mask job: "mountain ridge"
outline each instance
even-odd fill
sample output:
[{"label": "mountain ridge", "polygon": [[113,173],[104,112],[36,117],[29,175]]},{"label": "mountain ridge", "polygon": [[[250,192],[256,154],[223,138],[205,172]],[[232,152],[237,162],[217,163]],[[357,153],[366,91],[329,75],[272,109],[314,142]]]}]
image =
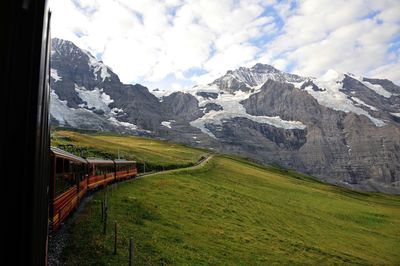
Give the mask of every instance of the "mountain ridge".
[{"label": "mountain ridge", "polygon": [[250,68],[243,67],[227,71],[225,75],[206,85],[200,85],[184,91],[172,91],[168,94],[158,91],[152,93],[142,85],[122,84],[118,77],[109,67],[98,61],[89,53],[69,42],[55,39],[53,43],[51,79],[52,122],[59,125],[117,131],[162,138],[191,145],[214,149],[224,152],[240,154],[265,163],[274,163],[312,175],[328,182],[359,189],[395,193],[400,193],[400,114],[400,87],[388,80],[363,78],[347,73],[329,71],[321,78],[303,77],[278,70],[272,66],[259,63]]}]

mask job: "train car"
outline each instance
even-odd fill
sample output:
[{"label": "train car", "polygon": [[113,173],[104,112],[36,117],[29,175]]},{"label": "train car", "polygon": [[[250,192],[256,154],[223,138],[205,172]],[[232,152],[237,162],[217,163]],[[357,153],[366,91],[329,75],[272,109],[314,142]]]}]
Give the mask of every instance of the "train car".
[{"label": "train car", "polygon": [[88,190],[92,190],[105,187],[110,183],[135,177],[137,173],[136,162],[134,161],[121,160],[85,159],[79,157],[55,147],[51,147],[50,158],[51,171],[50,176],[50,183],[49,218],[49,223],[52,230],[57,230],[72,211],[78,207],[79,203],[84,197]]},{"label": "train car", "polygon": [[100,187],[104,187],[108,184],[114,181],[115,181],[115,165],[114,161],[110,160],[96,159],[87,159],[89,171],[88,184],[88,189],[91,190]]},{"label": "train car", "polygon": [[135,177],[137,174],[137,170],[136,163],[135,161],[119,160],[114,160],[115,164],[115,171],[116,179],[117,181],[122,180],[123,180]]},{"label": "train car", "polygon": [[78,205],[80,199],[84,197],[87,189],[87,163],[84,159],[55,147],[51,147],[50,158],[50,179],[49,202],[49,222],[50,226],[53,230],[57,230],[61,224]]}]

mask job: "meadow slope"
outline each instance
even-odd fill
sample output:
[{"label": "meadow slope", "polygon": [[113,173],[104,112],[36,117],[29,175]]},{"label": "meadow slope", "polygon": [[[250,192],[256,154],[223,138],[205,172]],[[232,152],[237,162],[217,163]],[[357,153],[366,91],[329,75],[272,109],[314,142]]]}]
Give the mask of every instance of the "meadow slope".
[{"label": "meadow slope", "polygon": [[[400,196],[357,192],[322,183],[301,174],[271,167],[265,167],[240,159],[220,155],[216,155],[201,167],[153,175],[119,185],[108,192],[109,210],[108,235],[103,235],[100,204],[107,190],[97,193],[71,225],[71,236],[62,255],[67,265],[126,265],[128,260],[129,237],[135,240],[135,265],[236,265],[303,264],[400,265]],[[113,255],[113,232],[114,220],[119,224],[118,255]]]},{"label": "meadow slope", "polygon": [[143,163],[146,163],[146,171],[171,169],[192,166],[204,156],[208,153],[208,151],[188,147],[184,145],[134,136],[130,136],[114,134],[98,133],[85,133],[74,131],[62,130],[52,131],[51,145],[59,147],[80,156],[113,159],[120,157],[125,159],[136,160],[140,171],[143,171]]}]

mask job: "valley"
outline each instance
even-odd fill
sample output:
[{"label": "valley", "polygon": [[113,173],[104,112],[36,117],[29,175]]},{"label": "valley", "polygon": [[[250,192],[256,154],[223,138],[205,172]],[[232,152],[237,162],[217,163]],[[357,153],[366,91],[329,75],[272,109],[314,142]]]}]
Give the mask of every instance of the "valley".
[{"label": "valley", "polygon": [[[400,197],[382,194],[358,192],[322,183],[311,177],[291,171],[270,166],[263,166],[237,157],[215,154],[210,160],[198,167],[159,173],[121,184],[114,188],[98,192],[71,223],[71,236],[62,255],[69,265],[126,265],[128,258],[129,237],[135,240],[135,265],[188,265],[227,265],[304,264],[395,265],[400,262],[398,241],[400,237]],[[66,132],[59,132],[58,139],[53,144],[67,143],[85,146],[89,143],[94,150],[114,150],[118,146],[129,154],[131,146],[133,156],[135,147],[157,159],[168,161],[171,156],[176,156],[178,162],[195,162],[205,151],[184,147],[178,147],[171,143],[124,136],[107,136]],[[104,196],[108,192],[109,211],[108,235],[103,234],[100,203]],[[114,220],[118,225],[118,255],[113,255],[113,232]],[[171,144],[176,148],[174,153],[167,152]]]}]

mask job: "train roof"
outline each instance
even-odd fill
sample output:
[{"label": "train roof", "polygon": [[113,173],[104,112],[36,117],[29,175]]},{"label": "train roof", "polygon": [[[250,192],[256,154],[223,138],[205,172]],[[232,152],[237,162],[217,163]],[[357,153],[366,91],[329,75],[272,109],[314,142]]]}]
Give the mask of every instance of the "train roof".
[{"label": "train roof", "polygon": [[137,162],[135,161],[133,161],[121,159],[116,159],[114,160],[116,164],[132,164]]},{"label": "train roof", "polygon": [[86,163],[88,162],[84,159],[71,153],[65,151],[59,148],[55,147],[51,147],[50,149],[52,153],[59,157],[61,157],[72,160],[81,162],[82,163]]},{"label": "train roof", "polygon": [[89,158],[91,159],[87,159],[87,163],[88,162],[91,164],[114,164],[114,161],[112,160],[101,159],[95,158]]},{"label": "train roof", "polygon": [[51,152],[60,157],[66,158],[72,160],[78,161],[82,163],[99,164],[114,164],[114,162],[117,164],[129,164],[136,163],[136,161],[133,161],[121,159],[109,160],[96,158],[84,159],[80,157],[56,147],[51,147]]}]

